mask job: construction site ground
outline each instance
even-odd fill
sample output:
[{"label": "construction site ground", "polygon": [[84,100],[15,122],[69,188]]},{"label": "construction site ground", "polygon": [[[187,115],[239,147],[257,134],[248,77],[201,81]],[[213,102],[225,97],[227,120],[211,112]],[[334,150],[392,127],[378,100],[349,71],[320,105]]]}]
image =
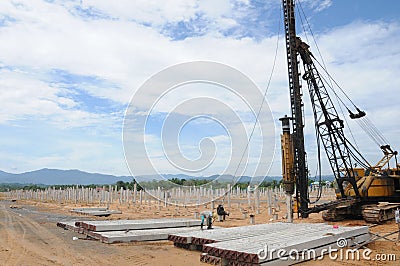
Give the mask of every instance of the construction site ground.
[{"label": "construction site ground", "polygon": [[[110,209],[119,209],[123,213],[106,217],[95,218],[73,214],[69,210],[78,207],[97,207],[73,204],[41,203],[30,201],[19,201],[13,202],[0,198],[0,257],[1,265],[192,265],[207,265],[199,261],[201,251],[191,251],[175,247],[168,241],[144,242],[117,244],[107,244],[85,239],[79,234],[58,228],[55,224],[61,220],[67,220],[75,218],[104,220],[115,219],[173,218],[178,217],[193,218],[195,212],[204,210],[204,208],[190,207],[185,208],[172,206],[164,207],[144,205],[136,206],[124,206],[117,204],[110,205]],[[397,233],[390,236],[368,244],[368,248],[372,250],[371,258],[375,258],[375,254],[395,254],[397,261],[358,260],[333,260],[326,256],[323,260],[305,262],[301,265],[331,265],[400,265],[400,245],[394,242],[397,238]],[[249,215],[245,219],[242,212],[253,213],[250,208],[231,206],[228,210],[230,215],[225,222],[215,222],[215,226],[230,227],[249,224]],[[382,225],[377,225],[370,228],[371,233],[382,235],[398,230],[398,226],[393,220]],[[267,214],[267,206],[262,206],[260,214],[255,214],[255,220],[256,224],[271,222],[272,216]],[[313,214],[307,219],[295,219],[294,223],[319,223],[324,222],[319,214]],[[341,226],[368,225],[364,221],[356,220],[348,220],[329,224]],[[286,221],[282,218],[286,212],[283,207],[278,214],[278,221]]]}]

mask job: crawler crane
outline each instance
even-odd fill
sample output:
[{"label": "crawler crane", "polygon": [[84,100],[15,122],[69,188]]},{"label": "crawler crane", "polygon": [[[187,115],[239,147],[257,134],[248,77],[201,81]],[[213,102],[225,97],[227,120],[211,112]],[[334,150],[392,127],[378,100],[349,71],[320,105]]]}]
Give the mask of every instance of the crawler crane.
[{"label": "crawler crane", "polygon": [[[354,120],[359,120],[364,127],[371,126],[365,134],[372,136],[379,144],[384,156],[377,164],[370,164],[348,138],[344,134],[345,121],[340,117],[328,91],[327,83],[318,71],[315,64],[316,60],[309,49],[309,45],[296,36],[295,21],[295,0],[283,0],[284,24],[287,58],[291,112],[291,116],[281,118],[283,132],[281,137],[282,151],[283,184],[287,195],[295,195],[295,205],[300,217],[307,218],[309,214],[324,211],[323,216],[325,220],[334,221],[349,218],[363,218],[369,222],[379,223],[394,218],[394,210],[400,206],[400,165],[397,161],[397,151],[392,150],[389,144],[383,143],[384,139],[366,116],[366,113],[354,105],[353,110],[347,108],[350,118]],[[301,79],[306,81],[313,111],[317,141],[324,149],[335,179],[337,199],[328,203],[310,206],[310,199],[308,189],[308,171],[304,141],[303,100],[303,96]],[[390,168],[388,163],[395,160],[394,167]],[[304,73],[300,68],[300,58],[302,63]]]}]

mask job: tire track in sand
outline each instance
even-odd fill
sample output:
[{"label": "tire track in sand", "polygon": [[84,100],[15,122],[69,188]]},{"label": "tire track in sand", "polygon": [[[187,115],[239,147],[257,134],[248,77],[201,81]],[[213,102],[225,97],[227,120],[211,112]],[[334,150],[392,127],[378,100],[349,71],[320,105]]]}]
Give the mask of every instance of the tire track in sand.
[{"label": "tire track in sand", "polygon": [[[43,226],[25,215],[21,216],[2,205],[0,209],[0,234],[2,238],[1,244],[2,248],[1,255],[3,265],[25,265],[33,263],[38,264],[78,265],[76,264],[95,265],[99,265],[101,261],[91,256],[74,251],[64,240],[55,235]],[[34,257],[34,261],[28,259]]]}]

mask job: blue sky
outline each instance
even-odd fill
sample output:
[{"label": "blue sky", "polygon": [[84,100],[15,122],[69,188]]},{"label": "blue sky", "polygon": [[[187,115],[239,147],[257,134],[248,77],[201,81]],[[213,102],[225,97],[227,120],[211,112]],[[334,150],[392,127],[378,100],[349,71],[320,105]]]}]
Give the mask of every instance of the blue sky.
[{"label": "blue sky", "polygon": [[[129,175],[123,152],[122,131],[125,109],[139,87],[154,74],[170,66],[188,61],[207,60],[222,63],[236,68],[254,81],[263,93],[270,75],[277,41],[280,35],[276,66],[266,98],[275,120],[275,137],[280,133],[278,118],[289,113],[285,50],[282,40],[281,0],[222,0],[218,1],[178,0],[159,1],[55,0],[3,0],[0,4],[0,104],[0,170],[16,173],[44,168],[75,169],[119,175]],[[355,102],[365,110],[395,148],[400,148],[399,127],[395,122],[400,110],[396,100],[399,96],[400,43],[400,2],[395,0],[302,0],[296,11],[304,12],[310,24],[327,68]],[[229,134],[219,124],[207,119],[200,119],[195,123],[187,123],[178,139],[182,154],[193,160],[200,154],[199,143],[204,138],[211,138],[220,152],[211,166],[199,175],[222,173],[230,147]],[[149,120],[148,128],[138,131],[138,138],[146,136],[150,151],[159,156],[162,119],[166,117],[166,108],[183,94],[160,104]],[[241,109],[235,97],[204,89],[210,95],[236,108],[249,135],[254,118],[251,112]],[[311,169],[315,169],[316,152],[309,99],[305,95],[306,119],[306,140]],[[350,124],[360,149],[373,162],[379,158],[380,152],[355,125]],[[280,175],[280,153],[276,150],[270,175]],[[161,158],[160,171],[167,173],[183,173]],[[216,106],[204,106],[205,113],[209,115],[218,111]],[[298,17],[298,35],[306,37]],[[147,111],[137,105],[138,119]],[[256,162],[257,155],[250,152],[249,164]],[[255,136],[252,147],[257,148],[261,139]],[[185,98],[195,97],[195,91],[186,91]],[[313,40],[310,49],[319,57]],[[146,170],[138,166],[137,173],[146,174]],[[330,170],[325,163],[323,172],[329,174]],[[190,113],[177,115],[190,117]],[[275,138],[275,145],[279,145],[279,139]]]}]

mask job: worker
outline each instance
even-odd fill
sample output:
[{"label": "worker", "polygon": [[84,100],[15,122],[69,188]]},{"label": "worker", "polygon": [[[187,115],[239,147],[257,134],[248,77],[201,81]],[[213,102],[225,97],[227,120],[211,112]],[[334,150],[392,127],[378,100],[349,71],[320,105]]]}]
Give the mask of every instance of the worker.
[{"label": "worker", "polygon": [[223,216],[223,222],[225,219],[226,214],[228,217],[229,215],[230,214],[225,211],[223,206],[222,205],[218,205],[217,210],[217,214],[221,216]]},{"label": "worker", "polygon": [[213,216],[213,212],[211,211],[204,211],[200,213],[201,217],[201,228],[203,231],[203,226],[206,225],[207,227],[207,229],[212,229]]},{"label": "worker", "polygon": [[212,226],[213,221],[213,217],[212,212],[210,216],[209,214],[207,217],[207,229],[213,229]]},{"label": "worker", "polygon": [[205,215],[203,214],[201,214],[201,230],[203,230],[204,223],[205,219]]}]

